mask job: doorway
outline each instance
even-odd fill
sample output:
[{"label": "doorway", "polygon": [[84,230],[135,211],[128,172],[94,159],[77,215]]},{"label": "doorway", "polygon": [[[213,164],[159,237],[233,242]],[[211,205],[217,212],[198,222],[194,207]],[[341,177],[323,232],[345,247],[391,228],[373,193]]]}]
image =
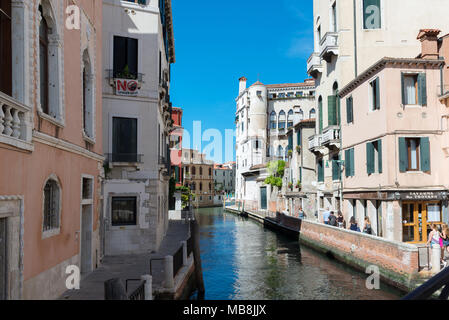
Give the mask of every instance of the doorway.
[{"label": "doorway", "polygon": [[7,300],[7,230],[6,228],[7,224],[7,220],[3,218],[4,219],[0,219],[0,300]]},{"label": "doorway", "polygon": [[430,233],[432,224],[442,225],[442,214],[440,202],[404,202],[402,206],[403,236],[403,241],[413,243],[426,243],[428,239],[428,234]]},{"label": "doorway", "polygon": [[261,196],[261,208],[262,210],[266,210],[267,208],[267,189],[266,187],[262,187],[260,188]]}]

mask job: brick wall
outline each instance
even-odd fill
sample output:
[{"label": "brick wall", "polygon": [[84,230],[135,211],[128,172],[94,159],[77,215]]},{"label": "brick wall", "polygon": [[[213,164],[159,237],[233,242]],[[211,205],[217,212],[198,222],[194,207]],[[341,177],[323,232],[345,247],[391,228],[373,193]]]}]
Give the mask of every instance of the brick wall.
[{"label": "brick wall", "polygon": [[391,241],[360,233],[328,226],[322,224],[304,220],[301,227],[301,232],[300,236],[301,242],[313,247],[324,252],[331,252],[336,258],[364,271],[368,265],[375,265],[379,267],[382,279],[403,289],[410,289],[416,287],[417,283],[419,266],[418,255],[418,250],[415,246],[403,243]]}]

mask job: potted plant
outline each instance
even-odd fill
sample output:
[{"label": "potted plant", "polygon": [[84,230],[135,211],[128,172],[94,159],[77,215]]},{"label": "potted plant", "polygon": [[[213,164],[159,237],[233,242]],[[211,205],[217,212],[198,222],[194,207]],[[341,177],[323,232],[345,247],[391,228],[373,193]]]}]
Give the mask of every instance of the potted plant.
[{"label": "potted plant", "polygon": [[296,146],[296,150],[298,154],[301,152],[301,146],[297,145],[299,146]]},{"label": "potted plant", "polygon": [[292,155],[292,150],[288,150],[288,157],[291,157]]},{"label": "potted plant", "polygon": [[291,191],[293,190],[293,183],[291,182],[289,182],[288,186]]},{"label": "potted plant", "polygon": [[299,190],[301,190],[301,184],[299,180],[296,184],[296,188]]}]

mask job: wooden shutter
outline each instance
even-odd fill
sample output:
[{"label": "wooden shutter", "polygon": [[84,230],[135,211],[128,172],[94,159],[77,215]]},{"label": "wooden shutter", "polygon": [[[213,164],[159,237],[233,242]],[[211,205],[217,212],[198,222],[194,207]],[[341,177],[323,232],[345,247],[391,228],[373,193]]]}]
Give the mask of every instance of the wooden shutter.
[{"label": "wooden shutter", "polygon": [[422,106],[427,106],[427,97],[426,78],[426,74],[424,73],[420,73],[417,78],[418,84],[418,103]]},{"label": "wooden shutter", "polygon": [[340,103],[340,99],[338,95],[336,97],[336,124],[339,125],[340,125],[341,118]]},{"label": "wooden shutter", "polygon": [[323,113],[322,100],[319,100],[319,106],[318,104],[319,114],[319,133],[322,133],[323,129]]},{"label": "wooden shutter", "polygon": [[399,168],[400,172],[406,172],[408,167],[408,152],[407,148],[406,139],[404,138],[399,138]]},{"label": "wooden shutter", "polygon": [[301,129],[298,129],[297,134],[297,146],[300,146],[301,148],[302,144],[301,133]]},{"label": "wooden shutter", "polygon": [[324,174],[323,159],[319,159],[321,160],[318,160],[318,180],[319,182],[323,182],[324,180]]},{"label": "wooden shutter", "polygon": [[350,97],[346,99],[346,105],[347,119],[347,123],[353,123],[353,99],[354,98]]},{"label": "wooden shutter", "polygon": [[379,173],[382,173],[383,169],[382,168],[382,140],[378,140],[378,163]]},{"label": "wooden shutter", "polygon": [[430,144],[428,136],[420,139],[420,158],[421,171],[429,173],[431,168],[430,163]]},{"label": "wooden shutter", "polygon": [[351,175],[351,154],[350,150],[345,150],[345,173],[346,177],[352,176]]},{"label": "wooden shutter", "polygon": [[353,147],[350,151],[351,167],[351,176],[355,176],[355,164],[354,149]]},{"label": "wooden shutter", "polygon": [[374,109],[375,109],[379,110],[380,108],[380,91],[379,78],[376,78],[375,82],[376,98],[376,103],[374,107]]},{"label": "wooden shutter", "polygon": [[366,146],[366,155],[367,167],[367,171],[368,175],[373,174],[375,170],[374,169],[374,148],[373,143],[367,143]]},{"label": "wooden shutter", "polygon": [[293,148],[293,133],[291,132],[288,136],[288,150],[292,150]]},{"label": "wooden shutter", "polygon": [[339,163],[338,164],[339,157],[337,157],[332,159],[332,176],[333,180],[340,180],[340,176]]},{"label": "wooden shutter", "polygon": [[127,64],[129,68],[130,73],[136,77],[137,79],[138,67],[138,41],[137,39],[127,38]]},{"label": "wooden shutter", "polygon": [[336,104],[337,97],[335,96],[328,96],[328,125],[337,125],[336,112],[337,107]]}]

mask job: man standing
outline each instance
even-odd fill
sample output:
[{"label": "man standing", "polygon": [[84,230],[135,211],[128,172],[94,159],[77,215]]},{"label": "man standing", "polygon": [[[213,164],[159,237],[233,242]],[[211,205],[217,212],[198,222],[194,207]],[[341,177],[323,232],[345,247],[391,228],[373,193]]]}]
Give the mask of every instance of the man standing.
[{"label": "man standing", "polygon": [[337,218],[334,214],[333,211],[331,211],[329,217],[328,221],[330,222],[328,224],[335,227],[337,226]]},{"label": "man standing", "polygon": [[329,224],[329,220],[330,212],[329,208],[327,208],[326,211],[323,212],[323,223],[328,225]]}]

